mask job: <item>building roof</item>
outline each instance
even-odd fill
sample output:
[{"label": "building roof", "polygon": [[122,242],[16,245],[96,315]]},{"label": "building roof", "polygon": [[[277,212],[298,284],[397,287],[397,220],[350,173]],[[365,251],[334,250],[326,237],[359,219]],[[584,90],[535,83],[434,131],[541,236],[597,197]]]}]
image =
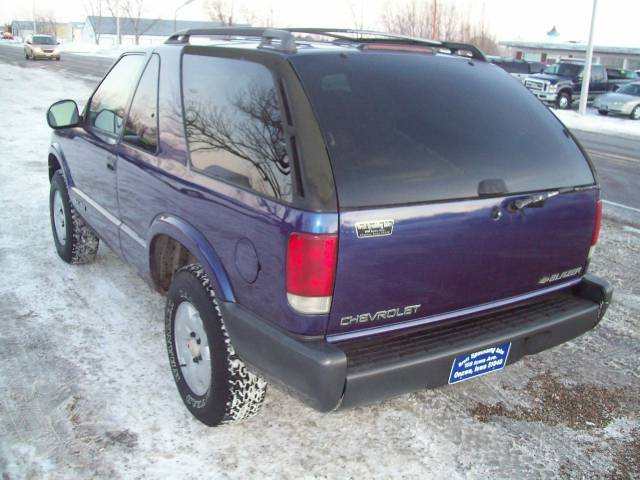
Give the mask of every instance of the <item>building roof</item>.
[{"label": "building roof", "polygon": [[[540,50],[545,50],[554,51],[552,50],[565,51],[586,52],[587,48],[587,45],[583,43],[573,42],[537,42],[515,41],[502,41],[498,44],[505,46],[517,48],[524,48]],[[634,47],[600,46],[594,46],[594,52],[602,54],[633,55],[640,55],[640,48]]]},{"label": "building roof", "polygon": [[[191,28],[213,28],[222,26],[221,22],[203,21],[188,21],[180,20],[176,21],[175,28],[173,20],[141,18],[138,21],[138,34],[152,36],[168,36],[179,30]],[[116,17],[88,16],[86,21],[91,24],[95,33],[99,35],[117,35]],[[121,35],[134,35],[136,28],[135,19],[126,17],[120,17],[120,31]]]},{"label": "building roof", "polygon": [[31,20],[19,21],[15,20],[11,22],[12,31],[14,29],[24,30],[33,29],[33,21]]}]

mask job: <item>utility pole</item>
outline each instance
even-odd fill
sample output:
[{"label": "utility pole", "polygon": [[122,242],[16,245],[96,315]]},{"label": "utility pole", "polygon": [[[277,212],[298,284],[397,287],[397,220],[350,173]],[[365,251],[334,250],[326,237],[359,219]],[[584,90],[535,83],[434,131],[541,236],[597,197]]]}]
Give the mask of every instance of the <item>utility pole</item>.
[{"label": "utility pole", "polygon": [[433,2],[432,23],[432,31],[431,38],[434,40],[438,39],[437,38],[437,0],[432,0]]},{"label": "utility pole", "polygon": [[120,23],[120,17],[119,0],[116,0],[115,6],[116,12],[115,10],[116,16],[116,28],[117,32],[116,41],[116,47],[120,47],[121,42]]},{"label": "utility pole", "polygon": [[174,23],[173,27],[174,33],[177,29],[177,14],[180,9],[188,5],[194,1],[195,0],[188,0],[182,4],[177,8],[175,9],[174,14]]},{"label": "utility pole", "polygon": [[579,114],[583,115],[586,113],[586,109],[588,96],[592,62],[594,33],[597,5],[597,0],[593,0],[593,4],[591,22],[587,49],[585,66],[582,77],[582,82],[579,106]]}]

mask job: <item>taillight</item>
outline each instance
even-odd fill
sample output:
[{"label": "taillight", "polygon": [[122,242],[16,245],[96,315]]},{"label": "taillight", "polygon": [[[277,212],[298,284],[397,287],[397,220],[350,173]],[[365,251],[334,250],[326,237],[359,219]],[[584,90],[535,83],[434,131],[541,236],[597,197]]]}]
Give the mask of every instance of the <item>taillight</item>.
[{"label": "taillight", "polygon": [[296,310],[305,314],[327,314],[330,308],[335,277],[337,246],[337,235],[298,233],[293,233],[289,235],[286,271],[286,287],[289,304]]},{"label": "taillight", "polygon": [[591,243],[591,247],[589,251],[589,259],[591,258],[594,252],[598,239],[601,225],[602,217],[602,201],[598,200],[596,204],[595,221],[594,228],[592,234]]}]

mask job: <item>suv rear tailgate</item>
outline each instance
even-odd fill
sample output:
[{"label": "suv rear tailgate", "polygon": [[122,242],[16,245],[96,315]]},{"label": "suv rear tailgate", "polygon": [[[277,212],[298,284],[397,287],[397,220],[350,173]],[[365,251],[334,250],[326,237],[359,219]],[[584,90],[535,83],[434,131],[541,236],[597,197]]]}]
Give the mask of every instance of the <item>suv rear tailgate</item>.
[{"label": "suv rear tailgate", "polygon": [[[331,335],[378,327],[443,314],[541,291],[579,278],[586,264],[594,223],[598,190],[593,189],[557,195],[547,200],[542,207],[511,211],[508,205],[524,195],[399,207],[343,211],[340,215],[339,251],[333,302],[327,334]],[[392,234],[358,237],[356,223],[393,220]],[[550,276],[568,272],[564,277],[554,281]]]}]

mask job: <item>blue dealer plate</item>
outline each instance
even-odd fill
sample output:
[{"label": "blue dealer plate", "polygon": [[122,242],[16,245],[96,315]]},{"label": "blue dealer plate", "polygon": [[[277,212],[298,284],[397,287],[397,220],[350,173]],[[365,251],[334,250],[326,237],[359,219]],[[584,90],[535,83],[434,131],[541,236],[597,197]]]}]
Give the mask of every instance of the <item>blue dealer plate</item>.
[{"label": "blue dealer plate", "polygon": [[511,345],[511,343],[506,343],[484,349],[480,351],[462,355],[455,358],[452,366],[448,383],[452,384],[502,369],[506,364]]}]

